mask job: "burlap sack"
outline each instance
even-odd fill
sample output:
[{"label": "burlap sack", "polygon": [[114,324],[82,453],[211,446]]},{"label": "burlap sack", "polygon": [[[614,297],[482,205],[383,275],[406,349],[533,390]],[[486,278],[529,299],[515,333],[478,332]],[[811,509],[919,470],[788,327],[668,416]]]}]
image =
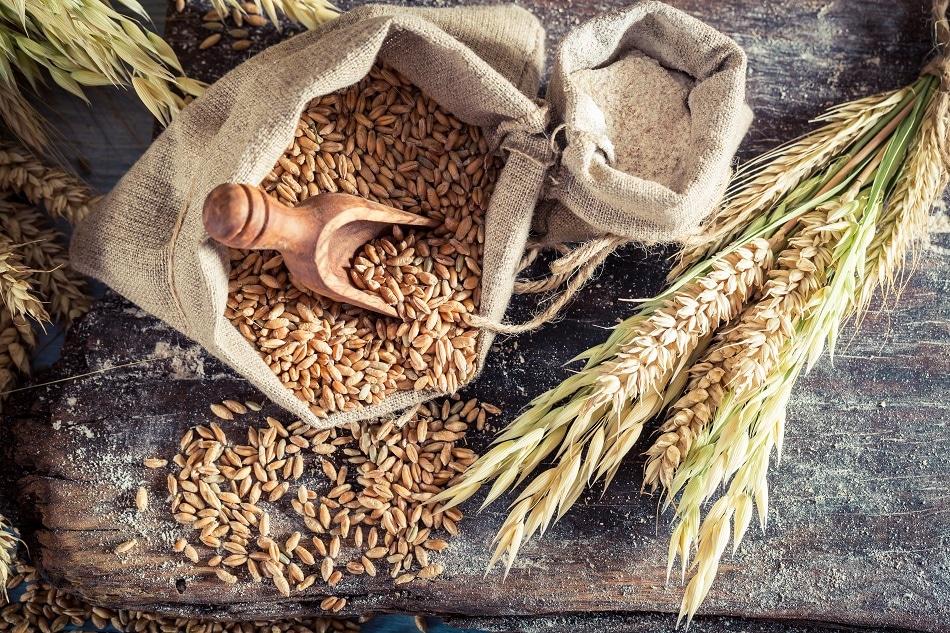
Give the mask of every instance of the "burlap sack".
[{"label": "burlap sack", "polygon": [[[548,95],[553,120],[562,123],[566,144],[546,195],[555,201],[536,219],[545,243],[558,243],[584,240],[609,234],[643,243],[676,242],[691,238],[719,200],[730,176],[732,159],[751,122],[751,111],[745,103],[746,55],[735,42],[704,23],[661,2],[649,1],[590,20],[567,35],[560,45]],[[687,100],[691,116],[690,159],[686,183],[675,191],[662,184],[617,170],[608,159],[612,152],[622,150],[587,106],[591,99],[577,80],[578,72],[610,65],[637,50],[667,68],[685,73],[696,81]],[[634,83],[636,78],[619,76],[614,79],[625,86]],[[635,116],[626,107],[623,113],[606,113],[621,117]],[[612,86],[597,86],[601,90],[609,90]]]},{"label": "burlap sack", "polygon": [[[95,277],[201,344],[261,390],[267,397],[312,425],[323,427],[386,415],[439,395],[436,391],[393,393],[376,405],[319,419],[278,380],[255,351],[224,316],[228,292],[227,250],[208,240],[201,218],[203,201],[210,189],[223,182],[261,183],[292,138],[297,120],[308,101],[358,82],[377,60],[389,64],[460,119],[482,127],[505,161],[486,213],[485,232],[478,350],[480,367],[490,347],[492,330],[516,332],[520,327],[499,327],[511,295],[537,203],[546,194],[557,201],[561,212],[551,215],[548,238],[585,237],[610,233],[649,242],[672,240],[695,227],[710,210],[749,118],[742,102],[745,58],[733,42],[694,19],[654,1],[585,24],[565,39],[551,92],[553,108],[537,103],[545,33],[533,15],[513,6],[436,9],[409,9],[371,5],[346,13],[331,23],[270,48],[230,72],[182,112],[75,232],[70,252],[75,269]],[[570,80],[571,70],[600,64],[629,47],[638,47],[701,79],[690,101],[702,116],[696,139],[698,158],[694,182],[683,192],[664,191],[609,170],[577,115]],[[564,120],[568,144],[561,161],[548,131]]]},{"label": "burlap sack", "polygon": [[[435,396],[434,392],[399,392],[378,405],[320,420],[284,386],[224,316],[228,290],[228,262],[225,250],[208,241],[201,219],[203,199],[214,186],[224,182],[260,183],[290,141],[300,114],[311,99],[353,84],[367,74],[376,59],[389,64],[465,122],[484,127],[490,140],[510,153],[487,210],[481,312],[486,318],[500,320],[508,303],[516,270],[528,235],[532,212],[544,178],[545,165],[533,158],[544,146],[544,111],[535,102],[543,58],[544,30],[531,14],[514,6],[459,8],[437,10],[366,6],[348,13],[317,30],[300,35],[267,50],[238,67],[210,87],[207,93],[183,111],[75,232],[70,250],[73,267],[101,280],[149,312],[183,332],[250,381],[269,398],[310,424],[326,427],[357,419],[378,417]],[[491,337],[486,334],[479,338],[480,359],[486,355]]]}]

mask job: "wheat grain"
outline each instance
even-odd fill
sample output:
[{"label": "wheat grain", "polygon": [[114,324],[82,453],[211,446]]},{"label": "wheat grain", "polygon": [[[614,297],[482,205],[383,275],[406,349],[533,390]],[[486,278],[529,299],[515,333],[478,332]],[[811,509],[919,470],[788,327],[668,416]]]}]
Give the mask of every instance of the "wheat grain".
[{"label": "wheat grain", "polygon": [[215,33],[208,36],[201,41],[198,46],[199,50],[203,50],[211,47],[218,43],[221,40],[222,36],[220,33]]},{"label": "wheat grain", "polygon": [[[267,18],[279,29],[281,25],[279,14],[312,30],[323,23],[336,17],[337,11],[333,4],[325,0],[254,0],[250,2],[239,0],[210,0],[213,8],[205,17],[219,20],[229,16],[239,25],[243,23],[258,27],[267,24]],[[267,13],[265,18],[261,13]]]},{"label": "wheat grain", "polygon": [[230,421],[234,419],[234,414],[228,407],[223,404],[218,403],[210,404],[210,409],[215,416],[221,419]]},{"label": "wheat grain", "polygon": [[141,486],[137,488],[135,499],[135,506],[138,512],[143,512],[147,509],[148,505],[148,492],[146,488]]},{"label": "wheat grain", "polygon": [[[455,535],[462,513],[427,502],[478,457],[473,452],[460,446],[470,425],[485,419],[486,411],[474,400],[455,400],[420,408],[400,429],[391,420],[373,424],[353,424],[348,435],[334,429],[319,431],[299,421],[287,426],[274,418],[266,417],[267,427],[246,429],[247,444],[234,444],[217,424],[194,427],[185,433],[172,464],[180,470],[169,477],[170,509],[177,523],[212,553],[206,568],[229,568],[218,577],[230,584],[240,582],[243,568],[252,580],[270,579],[277,591],[286,596],[312,586],[319,580],[332,588],[342,581],[344,573],[377,575],[375,560],[390,564],[390,575],[407,583],[424,569],[423,578],[433,578],[445,568],[429,559],[428,551],[443,551],[448,543],[432,537],[437,529]],[[306,451],[322,464],[314,469],[326,478],[326,491],[322,494],[309,482],[297,485],[289,503],[308,531],[294,530],[279,539],[272,537],[271,507],[290,491],[289,480],[307,472],[302,457]],[[173,549],[195,563],[200,554],[185,538],[176,542]],[[216,407],[231,414],[247,409],[231,398]],[[350,541],[360,554],[350,559],[344,541]],[[338,598],[329,608],[330,612],[344,608]],[[341,450],[343,465],[329,462]],[[420,442],[419,425],[426,429]]]},{"label": "wheat grain", "polygon": [[[65,591],[55,588],[42,579],[33,567],[19,560],[15,566],[15,574],[7,583],[13,591],[21,596],[18,601],[9,604],[0,609],[0,633],[22,633],[26,631],[56,631],[66,627],[82,630],[113,630],[131,633],[146,631],[159,631],[189,633],[206,633],[211,630],[220,633],[341,633],[360,631],[360,625],[355,619],[297,618],[269,621],[249,621],[203,620],[196,618],[172,617],[140,611],[120,610],[89,604]],[[345,598],[334,599],[333,607],[340,603],[338,611],[346,605]]]}]

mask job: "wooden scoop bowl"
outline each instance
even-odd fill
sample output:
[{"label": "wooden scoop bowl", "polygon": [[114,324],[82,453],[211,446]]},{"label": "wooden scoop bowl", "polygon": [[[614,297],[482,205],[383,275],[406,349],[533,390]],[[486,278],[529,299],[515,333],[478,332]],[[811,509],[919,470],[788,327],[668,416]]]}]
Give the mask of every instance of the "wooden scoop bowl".
[{"label": "wooden scoop bowl", "polygon": [[343,193],[329,193],[312,196],[298,206],[290,208],[253,186],[242,184],[221,184],[206,196],[203,208],[203,221],[208,234],[220,243],[237,249],[276,250],[282,254],[285,263],[297,282],[320,295],[392,317],[398,316],[396,310],[376,295],[355,287],[349,278],[347,267],[357,250],[367,242],[389,231],[394,224],[427,227],[438,226],[438,221]]}]

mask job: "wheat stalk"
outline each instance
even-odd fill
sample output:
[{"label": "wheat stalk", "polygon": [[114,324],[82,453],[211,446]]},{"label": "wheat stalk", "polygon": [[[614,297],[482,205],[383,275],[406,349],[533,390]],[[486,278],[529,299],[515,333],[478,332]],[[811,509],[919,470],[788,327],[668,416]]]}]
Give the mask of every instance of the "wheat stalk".
[{"label": "wheat stalk", "polygon": [[[679,559],[683,578],[691,571],[679,616],[691,619],[710,588],[730,539],[737,548],[756,513],[764,528],[768,506],[767,472],[773,452],[781,455],[788,401],[797,377],[811,368],[826,347],[832,355],[842,322],[865,304],[868,283],[891,280],[905,252],[920,235],[928,208],[946,181],[941,162],[946,124],[930,103],[937,80],[926,76],[905,89],[846,104],[822,118],[828,126],[759,160],[739,177],[724,218],[714,223],[714,247],[686,254],[670,289],[643,304],[639,312],[619,325],[605,342],[580,355],[586,367],[533,401],[453,487],[434,498],[450,507],[467,499],[491,481],[485,504],[534,475],[514,501],[495,539],[490,565],[504,559],[509,570],[525,540],[544,531],[567,511],[587,487],[600,478],[608,484],[650,418],[675,400],[657,442],[648,451],[646,485],[666,488],[665,507],[675,507],[674,528],[670,539],[668,573]],[[704,506],[723,490],[704,516]],[[778,251],[776,268],[771,268],[772,251]],[[534,474],[545,459],[554,463]]]},{"label": "wheat stalk", "polygon": [[83,219],[87,214],[91,205],[95,203],[98,199],[84,182],[75,176],[58,167],[46,164],[26,148],[12,143],[0,143],[0,191],[8,191],[18,194],[34,205],[43,206],[52,216],[61,217],[74,224]]},{"label": "wheat stalk", "polygon": [[[693,545],[699,541],[695,582],[684,600],[684,613],[691,618],[691,605],[699,606],[699,588],[708,589],[707,573],[714,575],[724,545],[702,548],[701,506],[753,458],[761,459],[762,437],[768,447],[781,446],[787,398],[802,363],[793,361],[789,346],[822,345],[822,340],[802,342],[802,320],[812,319],[811,326],[825,321],[817,316],[827,304],[831,285],[826,285],[832,264],[840,284],[859,272],[855,266],[859,256],[850,248],[861,227],[858,218],[867,222],[873,208],[866,197],[857,198],[852,191],[827,207],[803,217],[803,227],[783,253],[785,272],[774,272],[762,299],[749,307],[734,332],[739,332],[738,343],[751,343],[751,348],[740,348],[740,361],[731,364],[729,353],[717,354],[729,344],[713,347],[709,354],[728,377],[714,407],[704,402],[710,411],[704,420],[688,421],[689,443],[682,452],[683,464],[672,464],[673,471],[654,476],[667,488],[668,502],[679,492],[683,492],[676,505],[677,522],[671,540],[668,572],[680,557],[684,576]],[[706,521],[718,525],[741,508],[728,509],[728,503],[747,498],[727,494],[731,501],[717,502]],[[764,483],[756,480],[755,494],[764,524],[767,493]],[[737,545],[749,522],[744,510],[736,538]],[[662,463],[662,452],[650,450],[651,464]],[[786,279],[800,278],[789,292],[784,292]],[[837,307],[848,304],[843,293],[838,293]],[[712,532],[721,536],[722,525]],[[702,400],[690,403],[695,409]]]},{"label": "wheat stalk", "polygon": [[[895,270],[874,269],[884,261],[897,266],[899,259],[875,255],[876,235],[889,235],[891,240],[880,247],[887,251],[894,247],[902,232],[892,225],[908,218],[905,213],[891,211],[925,195],[934,194],[925,204],[931,205],[936,195],[932,177],[905,186],[921,189],[916,194],[903,193],[900,183],[914,173],[919,154],[928,156],[927,121],[934,82],[929,77],[919,84],[906,117],[885,130],[887,139],[851,180],[848,190],[830,206],[821,231],[832,235],[832,241],[813,247],[823,266],[807,266],[806,274],[818,274],[814,282],[803,288],[804,293],[785,306],[784,316],[790,319],[776,331],[788,331],[774,338],[767,354],[760,354],[753,342],[733,368],[734,383],[723,393],[711,420],[698,427],[682,463],[668,478],[668,503],[675,497],[676,521],[670,543],[668,572],[679,557],[684,577],[692,550],[696,551],[691,577],[684,594],[680,617],[692,618],[709,589],[731,535],[734,550],[739,545],[750,522],[754,505],[764,529],[768,504],[767,472],[772,451],[781,454],[788,398],[798,376],[812,367],[826,346],[832,355],[842,321],[859,309],[871,274],[890,279]],[[728,488],[703,520],[701,508],[722,485]],[[768,328],[763,324],[761,335],[768,339]]]},{"label": "wheat stalk", "polygon": [[735,324],[719,331],[706,353],[689,371],[690,379],[683,396],[670,407],[670,413],[659,429],[660,434],[648,450],[643,487],[670,489],[675,471],[695,440],[709,424],[728,390],[743,395],[761,387],[777,361],[787,339],[793,335],[795,323],[803,315],[812,294],[824,281],[832,253],[832,243],[836,237],[836,215],[849,210],[855,201],[841,198],[799,217],[798,230],[776,257],[776,265],[770,270],[760,298],[745,308]]},{"label": "wheat stalk", "polygon": [[[858,282],[860,278],[857,262],[861,259],[861,228],[873,221],[875,205],[863,198],[858,204],[841,207],[855,215],[836,246],[834,279],[811,294],[805,310],[811,312],[797,325],[795,337],[785,337],[778,363],[758,388],[752,391],[728,390],[713,418],[699,433],[669,485],[669,498],[681,492],[676,505],[677,520],[671,537],[668,567],[669,573],[677,557],[681,560],[681,571],[685,575],[691,553],[695,546],[696,556],[692,576],[685,591],[680,616],[691,619],[708,591],[731,535],[735,549],[740,544],[751,518],[753,505],[757,508],[761,527],[765,527],[768,503],[767,470],[772,449],[782,450],[787,403],[795,380],[815,351],[809,347],[816,344],[819,354],[824,340],[839,323],[850,297],[840,290]],[[701,509],[720,487],[728,484],[728,492],[715,502],[703,521]]]},{"label": "wheat stalk", "polygon": [[[69,324],[90,309],[91,302],[85,291],[86,283],[83,277],[68,267],[68,255],[65,249],[59,242],[61,236],[58,231],[46,225],[41,214],[34,208],[0,198],[0,236],[12,243],[20,244],[19,253],[30,270],[42,296],[48,301],[49,309],[55,317]],[[49,319],[41,319],[31,314],[40,321]]]},{"label": "wheat stalk", "polygon": [[814,120],[826,124],[796,140],[761,155],[740,169],[731,183],[722,206],[705,228],[698,245],[684,248],[675,267],[670,272],[669,279],[675,279],[696,262],[711,256],[724,248],[743,231],[761,221],[778,202],[858,139],[875,129],[888,114],[893,114],[896,106],[905,102],[913,95],[914,87],[909,86],[902,89],[883,93],[841,104]]},{"label": "wheat stalk", "polygon": [[[30,369],[30,352],[36,343],[35,336],[28,322],[23,317],[15,317],[4,309],[0,309],[0,394],[8,391],[16,381],[17,372],[29,375]],[[1,403],[4,396],[0,396]]]},{"label": "wheat stalk", "polygon": [[867,282],[862,289],[858,302],[859,309],[866,308],[877,288],[889,289],[893,286],[896,272],[908,254],[916,255],[916,248],[926,240],[929,212],[948,183],[948,174],[943,165],[942,149],[946,152],[946,122],[936,110],[938,104],[935,99],[929,104],[921,125],[916,143],[912,146],[896,183],[894,192],[882,214],[879,227],[870,246],[866,265],[869,271]]},{"label": "wheat stalk", "polygon": [[15,84],[5,84],[0,91],[0,111],[4,125],[25,145],[37,151],[43,151],[47,146],[49,141],[46,121],[42,117],[22,94]]},{"label": "wheat stalk", "polygon": [[620,325],[627,337],[616,344],[609,356],[601,359],[602,350],[589,351],[587,366],[554,389],[540,396],[498,437],[493,448],[473,465],[452,488],[435,497],[451,507],[472,496],[483,484],[496,479],[484,502],[488,504],[509,488],[529,476],[542,461],[553,454],[559,463],[536,476],[515,502],[511,512],[498,533],[493,563],[504,556],[509,569],[523,541],[537,532],[543,533],[552,520],[564,514],[588,485],[602,477],[609,484],[621,461],[637,440],[644,424],[678,393],[682,382],[676,379],[713,330],[736,315],[751,293],[760,286],[771,259],[768,241],[757,237],[709,263],[707,269],[690,281],[644,307],[643,311]]}]

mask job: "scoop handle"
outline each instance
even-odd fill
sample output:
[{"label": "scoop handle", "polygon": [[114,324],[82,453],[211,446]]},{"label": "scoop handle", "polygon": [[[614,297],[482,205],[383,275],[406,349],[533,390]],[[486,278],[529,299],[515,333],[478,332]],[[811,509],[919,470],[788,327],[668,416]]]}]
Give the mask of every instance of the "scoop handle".
[{"label": "scoop handle", "polygon": [[232,248],[257,250],[298,250],[307,233],[305,225],[308,221],[307,214],[284,204],[251,185],[226,183],[216,187],[207,195],[203,207],[203,223],[208,234],[217,241]]}]

